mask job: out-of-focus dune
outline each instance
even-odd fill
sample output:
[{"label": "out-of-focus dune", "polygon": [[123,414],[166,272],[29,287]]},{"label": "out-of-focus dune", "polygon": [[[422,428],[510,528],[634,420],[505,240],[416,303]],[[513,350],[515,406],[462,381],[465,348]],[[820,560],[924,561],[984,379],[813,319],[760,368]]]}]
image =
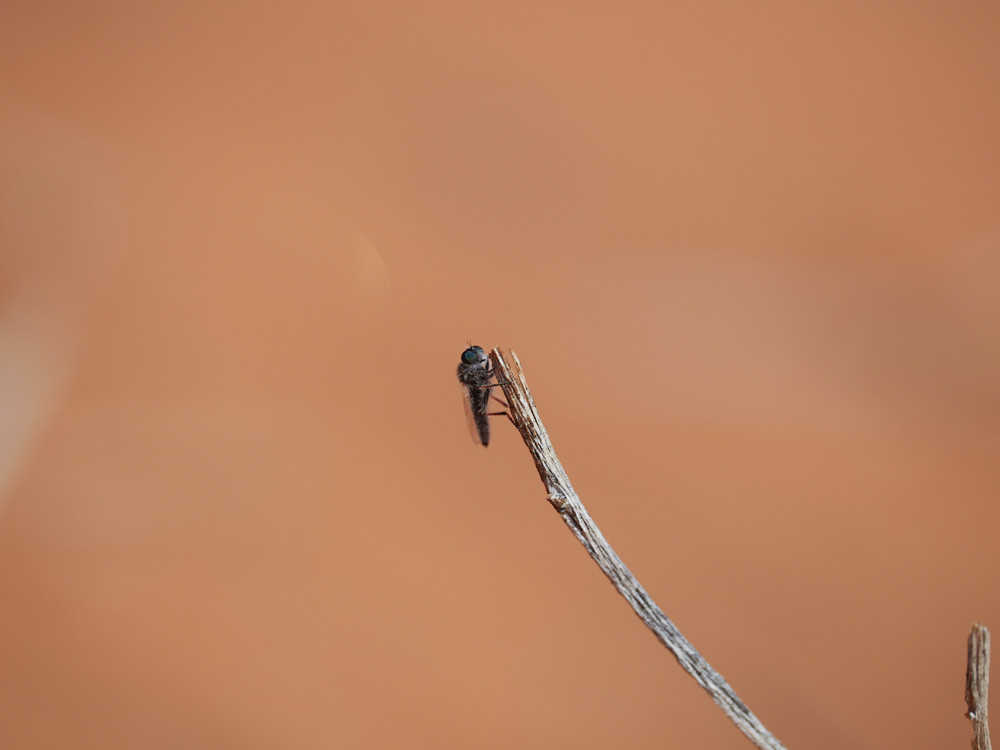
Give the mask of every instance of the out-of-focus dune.
[{"label": "out-of-focus dune", "polygon": [[0,748],[742,748],[749,745],[630,613],[548,506],[528,455],[503,419],[488,451],[468,441],[454,370],[466,342],[516,349],[560,456],[597,522],[660,605],[789,748],[963,747],[971,735],[963,704],[965,638],[973,620],[1000,627],[1000,10],[984,5],[547,4],[135,3],[8,3],[0,9],[0,741]]}]

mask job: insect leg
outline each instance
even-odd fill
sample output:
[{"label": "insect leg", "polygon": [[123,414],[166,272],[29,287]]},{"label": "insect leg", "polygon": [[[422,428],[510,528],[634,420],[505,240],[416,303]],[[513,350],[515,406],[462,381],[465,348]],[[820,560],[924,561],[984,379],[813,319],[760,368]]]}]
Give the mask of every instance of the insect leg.
[{"label": "insect leg", "polygon": [[[492,366],[486,371],[490,378],[494,377],[496,368]],[[498,381],[497,383],[488,385],[483,387],[495,387],[509,384],[510,383]]]},{"label": "insect leg", "polygon": [[506,416],[513,426],[517,427],[517,425],[510,413],[507,411],[500,412],[489,412],[486,416]]}]

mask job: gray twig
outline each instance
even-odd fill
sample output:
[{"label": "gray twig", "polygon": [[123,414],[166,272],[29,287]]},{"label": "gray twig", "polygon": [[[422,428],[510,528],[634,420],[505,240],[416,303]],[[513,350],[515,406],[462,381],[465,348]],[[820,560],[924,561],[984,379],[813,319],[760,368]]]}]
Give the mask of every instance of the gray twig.
[{"label": "gray twig", "polygon": [[498,348],[494,348],[490,356],[510,407],[511,418],[531,453],[550,502],[590,555],[642,620],[674,655],[680,664],[712,698],[737,726],[757,747],[768,750],[783,750],[783,746],[763,725],[737,695],[722,676],[711,667],[656,604],[613,550],[591,518],[575,492],[555,452],[539,416],[516,354],[509,350],[510,364]]},{"label": "gray twig", "polygon": [[968,649],[966,683],[966,701],[968,709],[967,714],[973,725],[973,734],[972,746],[973,750],[991,750],[988,721],[988,704],[990,649],[990,634],[987,628],[977,623],[973,625],[968,640]]}]

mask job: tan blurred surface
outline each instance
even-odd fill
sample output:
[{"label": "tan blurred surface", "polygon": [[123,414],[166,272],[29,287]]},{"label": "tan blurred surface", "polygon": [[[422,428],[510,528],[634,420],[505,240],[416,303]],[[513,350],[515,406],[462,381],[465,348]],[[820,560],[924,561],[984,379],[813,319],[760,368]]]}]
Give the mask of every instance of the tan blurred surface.
[{"label": "tan blurred surface", "polygon": [[466,341],[516,348],[562,460],[599,525],[664,609],[789,748],[965,747],[971,735],[963,704],[965,637],[973,620],[1000,630],[1000,9],[988,3],[566,4],[285,4],[123,3],[3,3],[0,7],[0,748],[630,748],[750,746],[631,614],[547,505],[527,452],[502,422],[488,451],[468,441],[453,371]]}]

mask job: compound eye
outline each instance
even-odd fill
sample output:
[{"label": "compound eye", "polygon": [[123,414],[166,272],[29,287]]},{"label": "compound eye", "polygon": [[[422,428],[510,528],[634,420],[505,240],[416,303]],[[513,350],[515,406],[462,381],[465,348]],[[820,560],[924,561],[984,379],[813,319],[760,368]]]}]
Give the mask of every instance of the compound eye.
[{"label": "compound eye", "polygon": [[478,352],[476,351],[476,347],[470,347],[463,352],[462,357],[462,361],[466,364],[473,364],[477,362],[479,358]]}]

